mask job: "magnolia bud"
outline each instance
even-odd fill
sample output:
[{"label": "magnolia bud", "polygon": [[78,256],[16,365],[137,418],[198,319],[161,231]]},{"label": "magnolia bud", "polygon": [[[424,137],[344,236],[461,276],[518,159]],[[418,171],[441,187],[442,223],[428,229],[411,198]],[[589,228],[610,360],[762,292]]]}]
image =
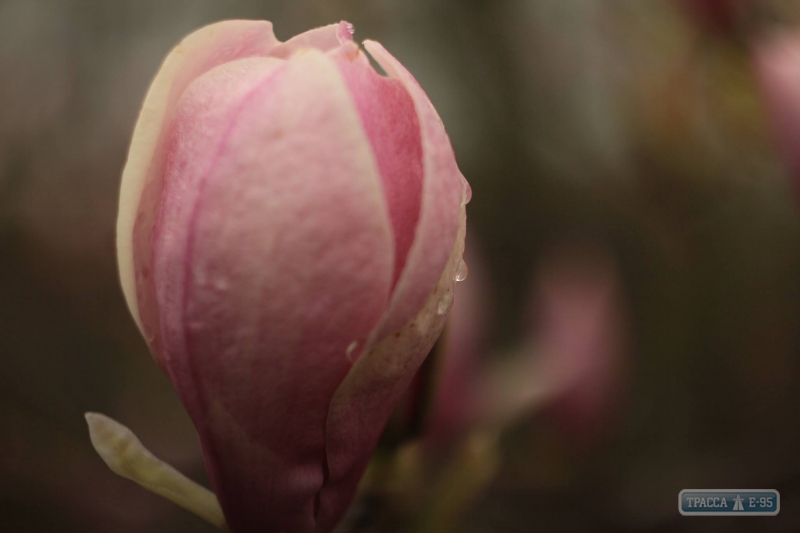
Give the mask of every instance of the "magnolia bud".
[{"label": "magnolia bud", "polygon": [[379,76],[352,38],[352,27],[345,23],[312,30],[282,43],[275,39],[270,22],[228,21],[206,27],[185,38],[166,59],[151,87],[139,117],[122,180],[118,230],[118,258],[126,300],[157,362],[171,379],[199,433],[209,475],[232,532],[322,532],[331,530],[346,509],[392,408],[438,336],[451,303],[453,287],[462,253],[469,187],[459,171],[442,122],[417,82],[378,42],[364,42],[365,48],[389,75]]}]

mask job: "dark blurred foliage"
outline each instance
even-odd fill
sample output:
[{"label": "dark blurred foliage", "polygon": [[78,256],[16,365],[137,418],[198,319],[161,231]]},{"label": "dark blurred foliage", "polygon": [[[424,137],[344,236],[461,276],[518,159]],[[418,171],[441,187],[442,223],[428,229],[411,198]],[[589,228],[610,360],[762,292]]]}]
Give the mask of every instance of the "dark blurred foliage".
[{"label": "dark blurred foliage", "polygon": [[[114,235],[118,183],[137,109],[162,58],[177,41],[199,26],[224,18],[257,18],[273,20],[279,39],[343,18],[355,24],[358,39],[378,39],[415,74],[439,110],[474,193],[469,209],[469,242],[479,243],[493,294],[492,344],[498,354],[513,350],[528,333],[524,319],[533,273],[550,252],[563,245],[604,249],[618,264],[630,321],[630,348],[626,361],[629,386],[605,440],[587,449],[553,430],[546,417],[534,413],[518,421],[503,439],[500,473],[453,531],[479,532],[552,531],[798,531],[800,525],[800,225],[787,174],[773,153],[742,37],[696,25],[682,3],[663,0],[115,0],[0,0],[0,355],[0,531],[199,532],[213,529],[176,507],[113,475],[91,449],[82,415],[87,410],[103,411],[131,427],[152,451],[195,479],[206,480],[196,436],[170,385],[152,361],[126,309],[117,280]],[[777,488],[783,496],[778,518],[680,518],[674,505],[681,488]],[[792,24],[797,19],[791,2],[768,2],[764,24]]]}]

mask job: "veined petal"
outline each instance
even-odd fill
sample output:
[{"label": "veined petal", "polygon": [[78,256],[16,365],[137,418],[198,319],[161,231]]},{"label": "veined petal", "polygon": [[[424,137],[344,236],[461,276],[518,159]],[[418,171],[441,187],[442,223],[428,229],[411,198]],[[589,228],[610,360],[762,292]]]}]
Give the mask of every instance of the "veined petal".
[{"label": "veined petal", "polygon": [[245,57],[263,56],[279,44],[272,31],[272,23],[264,21],[225,21],[202,28],[185,38],[167,57],[151,85],[138,119],[122,178],[117,226],[117,248],[121,282],[127,303],[155,358],[163,368],[159,347],[158,314],[152,283],[151,256],[151,235],[160,199],[165,142],[178,100],[190,83],[205,72],[221,64]]},{"label": "veined petal", "polygon": [[[298,53],[246,97],[205,176],[195,186],[200,188],[188,224],[186,240],[162,238],[170,229],[165,225],[158,232],[156,282],[160,304],[171,311],[161,315],[170,374],[200,434],[208,471],[232,529],[237,532],[312,531],[322,515],[318,498],[326,472],[325,431],[330,399],[352,366],[346,354],[349,343],[373,330],[387,305],[394,260],[391,226],[373,155],[342,77],[332,60],[314,49]],[[180,194],[164,195],[163,213],[186,199]],[[170,267],[183,259],[183,268]]]},{"label": "veined petal", "polygon": [[[162,188],[158,215],[153,228],[151,259],[153,285],[161,322],[178,323],[182,318],[185,287],[184,273],[192,218],[206,179],[214,170],[219,161],[223,144],[256,91],[263,91],[278,82],[275,78],[285,62],[279,59],[258,57],[243,59],[220,65],[196,79],[186,90],[176,106],[175,115],[166,141]],[[162,359],[170,359],[174,354],[184,354],[184,332],[180,329],[159,328]]]}]

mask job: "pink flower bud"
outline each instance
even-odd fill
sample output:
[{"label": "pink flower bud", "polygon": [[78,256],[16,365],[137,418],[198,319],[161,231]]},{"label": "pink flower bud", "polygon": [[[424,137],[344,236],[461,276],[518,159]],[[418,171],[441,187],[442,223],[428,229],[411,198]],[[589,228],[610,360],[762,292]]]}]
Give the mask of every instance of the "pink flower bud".
[{"label": "pink flower bud", "polygon": [[760,89],[765,102],[767,118],[777,150],[792,174],[796,191],[800,191],[800,33],[774,36],[756,44],[754,48],[753,58]]},{"label": "pink flower bud", "polygon": [[441,121],[418,83],[378,42],[363,43],[389,77],[378,75],[352,38],[352,26],[343,23],[312,30],[282,43],[275,39],[270,22],[228,21],[206,27],[185,38],[166,59],[151,87],[139,117],[122,180],[118,232],[118,258],[126,300],[157,362],[172,380],[198,431],[212,483],[233,532],[326,532],[334,526],[347,507],[388,416],[440,332],[451,303],[454,280],[462,254],[468,186],[459,171]]}]

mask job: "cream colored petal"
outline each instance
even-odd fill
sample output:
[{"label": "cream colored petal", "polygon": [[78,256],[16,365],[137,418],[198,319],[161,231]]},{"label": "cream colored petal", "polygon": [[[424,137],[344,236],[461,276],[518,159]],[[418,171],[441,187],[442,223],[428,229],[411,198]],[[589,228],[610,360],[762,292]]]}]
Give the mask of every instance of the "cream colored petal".
[{"label": "cream colored petal", "polygon": [[214,493],[191,480],[153,455],[127,427],[104,415],[97,413],[86,413],[85,417],[89,427],[91,441],[96,451],[113,472],[140,485],[148,490],[165,498],[197,515],[221,529],[226,530],[227,526],[220,506]]}]

